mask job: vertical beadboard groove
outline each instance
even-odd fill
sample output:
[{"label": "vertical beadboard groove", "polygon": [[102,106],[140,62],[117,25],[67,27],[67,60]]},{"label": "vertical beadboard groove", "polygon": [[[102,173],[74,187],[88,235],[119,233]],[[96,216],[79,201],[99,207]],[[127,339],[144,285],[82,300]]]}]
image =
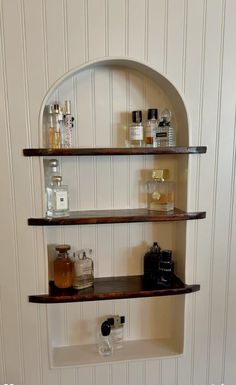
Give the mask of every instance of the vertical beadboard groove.
[{"label": "vertical beadboard groove", "polygon": [[88,0],[84,0],[84,9],[85,27],[85,61],[88,62],[89,60],[89,35],[88,18]]},{"label": "vertical beadboard groove", "polygon": [[[5,358],[6,352],[5,348],[4,333],[3,317],[2,300],[2,296],[1,287],[0,290],[0,348],[1,346],[0,352],[1,364],[3,376],[3,380],[6,381],[7,381],[6,376],[6,362]],[[0,13],[2,8],[1,5],[1,0],[0,1]]]},{"label": "vertical beadboard groove", "polygon": [[182,63],[182,79],[181,83],[183,92],[185,91],[186,83],[186,60],[187,40],[188,30],[187,32],[188,20],[188,0],[184,0],[184,17],[183,36],[183,44]]},{"label": "vertical beadboard groove", "polygon": [[149,55],[148,52],[149,45],[148,44],[148,40],[149,34],[148,36],[149,27],[148,29],[149,23],[149,0],[145,0],[145,35],[144,52],[144,61],[148,62]]},{"label": "vertical beadboard groove", "polygon": [[227,244],[226,261],[226,279],[225,302],[224,325],[223,331],[224,329],[223,336],[223,344],[222,367],[222,373],[221,382],[224,383],[225,371],[226,361],[225,363],[226,358],[227,332],[228,318],[229,308],[228,310],[229,304],[229,285],[230,279],[229,281],[230,271],[230,258],[232,254],[233,225],[233,219],[234,213],[233,209],[235,201],[235,190],[236,168],[236,106],[235,104],[234,123],[234,133],[233,144],[234,142],[233,150],[233,154],[232,158],[233,160],[232,164],[231,177],[230,196],[229,225],[228,240]]},{"label": "vertical beadboard groove", "polygon": [[164,44],[163,61],[163,68],[162,70],[165,75],[167,72],[167,62],[168,44],[168,14],[169,4],[169,0],[165,0],[165,13],[164,30]]},{"label": "vertical beadboard groove", "polygon": [[129,56],[129,0],[125,0],[125,55],[128,56]]},{"label": "vertical beadboard groove", "polygon": [[[47,90],[49,86],[49,73],[48,66],[49,68],[48,61],[48,56],[47,51],[48,53],[47,44],[47,32],[46,13],[46,8],[45,1],[47,0],[41,0],[42,2],[42,22],[43,32],[44,48],[43,53],[44,51],[44,57],[45,75],[45,84]],[[42,143],[41,144],[42,146]]]},{"label": "vertical beadboard groove", "polygon": [[216,127],[216,135],[215,158],[214,177],[213,200],[213,209],[212,220],[213,224],[212,227],[211,248],[210,265],[211,263],[210,274],[210,291],[209,296],[210,300],[209,311],[208,334],[208,343],[207,350],[208,364],[206,369],[208,382],[210,381],[210,372],[211,350],[211,339],[212,341],[211,332],[212,319],[213,305],[213,280],[214,256],[215,246],[216,224],[216,210],[217,196],[218,174],[219,151],[220,145],[220,125],[222,90],[223,68],[224,39],[225,23],[225,14],[226,0],[222,0],[221,30],[220,46],[219,61],[219,73],[218,82],[217,105],[217,110],[216,114],[217,118]]},{"label": "vertical beadboard groove", "polygon": [[64,58],[65,62],[64,64],[65,68],[65,72],[67,72],[69,68],[69,63],[68,46],[68,5],[67,0],[63,0],[63,11],[64,21],[63,19],[64,40],[65,53]]},{"label": "vertical beadboard groove", "polygon": [[105,56],[109,56],[109,0],[105,0]]}]

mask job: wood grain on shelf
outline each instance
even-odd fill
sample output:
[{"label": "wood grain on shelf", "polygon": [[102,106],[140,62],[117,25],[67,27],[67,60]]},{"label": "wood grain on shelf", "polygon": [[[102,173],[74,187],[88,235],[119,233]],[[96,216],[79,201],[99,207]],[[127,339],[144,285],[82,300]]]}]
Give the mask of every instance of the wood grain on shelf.
[{"label": "wood grain on shelf", "polygon": [[128,276],[112,277],[96,278],[93,287],[81,290],[77,290],[72,288],[66,289],[57,289],[51,280],[49,287],[49,294],[33,295],[29,295],[29,302],[40,303],[55,303],[76,302],[119,299],[162,296],[177,295],[195,292],[200,290],[200,284],[192,284],[188,285],[183,283],[178,277],[174,276],[173,282],[171,288],[162,288],[158,287],[154,288],[150,288],[145,285],[142,274],[137,276]]},{"label": "wood grain on shelf", "polygon": [[150,147],[135,147],[105,148],[64,148],[60,149],[40,148],[27,148],[23,150],[24,156],[87,156],[91,155],[94,156],[98,155],[102,156],[117,155],[146,155],[151,154],[155,155],[176,154],[197,154],[206,153],[208,147],[204,146],[179,146],[175,147],[160,147],[156,148]]},{"label": "wood grain on shelf", "polygon": [[206,217],[206,212],[186,212],[176,208],[173,210],[166,212],[155,211],[141,208],[142,209],[128,209],[100,210],[78,211],[72,211],[68,216],[58,217],[50,217],[28,218],[28,225],[41,226],[64,225],[98,224],[113,223],[123,223],[146,222],[180,221],[185,220],[201,219]]}]

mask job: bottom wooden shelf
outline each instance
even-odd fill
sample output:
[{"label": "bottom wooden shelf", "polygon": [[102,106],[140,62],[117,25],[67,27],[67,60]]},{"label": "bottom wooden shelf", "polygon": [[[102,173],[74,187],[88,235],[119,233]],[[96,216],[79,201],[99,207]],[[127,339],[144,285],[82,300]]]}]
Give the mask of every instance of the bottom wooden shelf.
[{"label": "bottom wooden shelf", "polygon": [[143,275],[137,276],[128,276],[112,277],[96,278],[93,287],[81,290],[77,290],[72,288],[68,289],[57,289],[52,281],[50,282],[49,289],[49,294],[29,295],[29,302],[38,303],[55,303],[76,302],[118,299],[163,296],[185,294],[195,292],[200,290],[200,284],[192,284],[188,285],[183,283],[177,276],[174,276],[173,283],[170,288],[159,288],[161,287],[151,288],[148,287],[144,284]]},{"label": "bottom wooden shelf", "polygon": [[121,349],[114,350],[113,354],[108,357],[101,357],[98,352],[96,344],[86,345],[75,345],[56,347],[53,348],[51,354],[51,368],[61,367],[77,366],[84,365],[103,364],[116,362],[117,363],[126,361],[162,358],[168,358],[176,356],[180,356],[183,352],[182,346],[178,347],[178,343],[173,339],[161,339],[135,340],[124,341],[123,346]]}]

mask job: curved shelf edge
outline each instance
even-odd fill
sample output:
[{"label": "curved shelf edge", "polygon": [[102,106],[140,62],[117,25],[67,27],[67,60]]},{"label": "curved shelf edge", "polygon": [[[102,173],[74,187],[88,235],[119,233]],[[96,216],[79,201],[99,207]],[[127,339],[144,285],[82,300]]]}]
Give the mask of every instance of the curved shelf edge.
[{"label": "curved shelf edge", "polygon": [[54,217],[28,218],[28,225],[39,226],[73,225],[92,224],[119,223],[151,222],[180,221],[187,220],[202,219],[206,217],[206,212],[201,211],[199,212],[186,212],[176,208],[174,210],[167,212],[161,212],[141,208],[141,209],[100,210],[78,211],[71,211],[68,216],[60,217]]},{"label": "curved shelf edge", "polygon": [[77,290],[72,288],[66,289],[60,289],[56,288],[53,281],[50,282],[49,287],[49,294],[33,295],[28,296],[29,302],[43,304],[57,303],[76,302],[123,299],[135,298],[178,295],[192,293],[200,290],[200,284],[185,284],[175,275],[171,287],[167,288],[148,288],[144,283],[143,275],[139,275],[137,276],[128,276],[112,277],[96,278],[93,287],[81,290]]},{"label": "curved shelf edge", "polygon": [[180,154],[201,154],[207,152],[207,146],[177,146],[175,147],[161,147],[157,148],[151,147],[136,147],[131,148],[127,147],[113,148],[63,148],[59,149],[41,148],[29,148],[23,149],[23,155],[26,156],[93,156],[126,155],[151,155]]}]

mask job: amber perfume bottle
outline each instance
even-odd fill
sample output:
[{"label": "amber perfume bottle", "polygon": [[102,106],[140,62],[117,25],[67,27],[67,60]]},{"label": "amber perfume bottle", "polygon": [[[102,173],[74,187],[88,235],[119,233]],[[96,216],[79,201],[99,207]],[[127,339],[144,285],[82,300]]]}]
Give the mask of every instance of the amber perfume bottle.
[{"label": "amber perfume bottle", "polygon": [[169,170],[165,169],[157,169],[152,171],[152,180],[147,182],[148,203],[148,207],[150,210],[163,211],[170,211],[174,209],[174,182],[166,180],[169,174]]},{"label": "amber perfume bottle", "polygon": [[56,287],[58,288],[62,288],[63,289],[72,287],[73,281],[73,263],[69,257],[68,252],[69,249],[70,251],[70,245],[64,244],[62,245],[58,245],[56,248],[57,252],[58,250],[58,255],[54,262],[54,282]]}]

